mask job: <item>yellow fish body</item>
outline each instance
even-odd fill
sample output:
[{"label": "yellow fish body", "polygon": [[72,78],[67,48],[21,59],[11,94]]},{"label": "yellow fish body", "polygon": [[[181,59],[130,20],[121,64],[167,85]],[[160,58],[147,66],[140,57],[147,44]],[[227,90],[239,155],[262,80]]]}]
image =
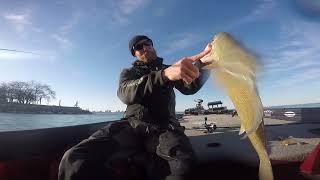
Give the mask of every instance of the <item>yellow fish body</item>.
[{"label": "yellow fish body", "polygon": [[213,51],[212,51],[202,59],[209,58],[213,63],[207,67],[211,69],[214,78],[218,84],[226,90],[236,109],[241,121],[241,126],[239,134],[246,132],[246,134],[249,138],[260,159],[259,174],[259,180],[272,180],[273,176],[271,164],[266,148],[266,143],[263,118],[263,106],[257,90],[256,81],[256,76],[258,65],[255,56],[246,49],[229,34],[224,32],[216,34],[211,44]]}]

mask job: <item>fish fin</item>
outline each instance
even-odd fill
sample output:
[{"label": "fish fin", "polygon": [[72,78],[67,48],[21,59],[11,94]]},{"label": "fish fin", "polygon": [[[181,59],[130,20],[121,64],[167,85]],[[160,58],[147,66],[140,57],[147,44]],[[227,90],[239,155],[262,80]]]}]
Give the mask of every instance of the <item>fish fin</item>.
[{"label": "fish fin", "polygon": [[245,131],[244,126],[241,126],[239,131],[239,135],[243,134]]},{"label": "fish fin", "polygon": [[248,136],[248,134],[243,134],[245,135],[241,137],[240,140],[243,140],[247,138]]},{"label": "fish fin", "polygon": [[251,129],[246,130],[246,133],[249,134],[255,133],[256,131],[259,127],[262,122],[260,121],[255,121]]},{"label": "fish fin", "polygon": [[258,103],[261,102],[259,97],[259,100],[256,105],[259,108],[254,109],[255,111],[253,112],[254,116],[254,119],[251,129],[246,130],[246,133],[249,134],[256,132],[259,127],[261,124],[264,125],[263,116],[263,108],[262,103]]}]

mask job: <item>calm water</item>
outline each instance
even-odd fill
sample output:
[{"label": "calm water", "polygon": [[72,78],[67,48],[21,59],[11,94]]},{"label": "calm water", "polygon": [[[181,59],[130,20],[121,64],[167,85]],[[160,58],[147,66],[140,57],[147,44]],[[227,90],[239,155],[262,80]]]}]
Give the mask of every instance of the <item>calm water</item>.
[{"label": "calm water", "polygon": [[[0,131],[7,131],[22,130],[35,129],[55,127],[68,126],[84,124],[88,124],[92,123],[109,121],[118,120],[123,116],[123,113],[97,113],[89,115],[68,115],[46,114],[22,114],[4,113],[0,113]],[[275,108],[303,108],[320,107],[320,103],[311,103],[307,104],[290,105],[278,106],[272,106]]]},{"label": "calm water", "polygon": [[309,103],[307,104],[300,104],[290,105],[274,106],[270,106],[273,108],[316,108],[320,107],[320,103]]},{"label": "calm water", "polygon": [[83,124],[88,124],[92,123],[109,121],[118,120],[123,116],[123,113],[100,113],[85,115],[68,115],[46,114],[22,114],[4,113],[0,113],[0,132],[3,131],[26,130],[31,129],[35,129],[55,127],[67,126]]}]

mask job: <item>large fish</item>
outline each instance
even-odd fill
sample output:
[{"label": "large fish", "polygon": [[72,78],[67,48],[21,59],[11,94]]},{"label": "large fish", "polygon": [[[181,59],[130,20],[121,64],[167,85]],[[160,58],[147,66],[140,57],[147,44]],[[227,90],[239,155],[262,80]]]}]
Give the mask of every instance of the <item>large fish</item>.
[{"label": "large fish", "polygon": [[226,90],[235,107],[241,122],[241,126],[239,134],[241,134],[245,132],[257,153],[260,160],[259,171],[259,180],[273,180],[273,175],[272,168],[266,148],[266,141],[264,129],[263,114],[263,106],[257,90],[256,80],[256,76],[259,65],[257,62],[256,57],[245,48],[228,33],[223,32],[217,34],[211,43],[213,51],[212,51],[202,59],[210,58],[207,60],[212,60],[212,64],[207,67],[211,69],[215,81]]}]

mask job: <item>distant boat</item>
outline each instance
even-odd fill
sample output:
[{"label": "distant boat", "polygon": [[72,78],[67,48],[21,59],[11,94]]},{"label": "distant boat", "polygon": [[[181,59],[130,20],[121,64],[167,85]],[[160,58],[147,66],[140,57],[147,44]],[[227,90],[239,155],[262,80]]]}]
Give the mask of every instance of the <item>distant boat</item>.
[{"label": "distant boat", "polygon": [[205,114],[203,115],[210,114],[225,114],[232,113],[232,111],[228,110],[227,107],[222,105],[223,104],[222,101],[218,101],[208,102],[207,107],[208,105],[208,109],[204,109],[202,105],[200,104],[204,101],[202,99],[198,99],[198,103],[195,108],[189,108],[185,110],[185,114],[194,115]]}]

